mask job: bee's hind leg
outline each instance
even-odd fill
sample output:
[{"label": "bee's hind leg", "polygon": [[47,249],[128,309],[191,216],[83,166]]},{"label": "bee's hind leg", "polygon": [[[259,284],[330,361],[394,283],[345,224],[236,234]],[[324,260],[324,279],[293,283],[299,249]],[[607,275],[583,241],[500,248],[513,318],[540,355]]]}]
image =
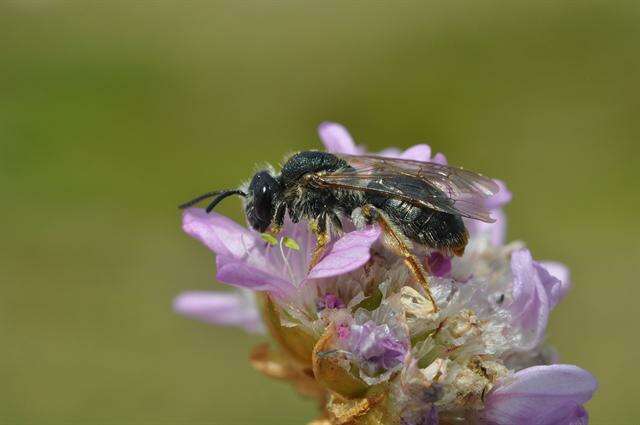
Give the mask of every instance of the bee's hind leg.
[{"label": "bee's hind leg", "polygon": [[316,266],[325,254],[325,249],[330,240],[330,236],[328,231],[327,220],[326,215],[323,215],[310,222],[310,228],[313,233],[316,237],[316,241],[317,243],[312,255],[312,258],[309,266],[309,270]]},{"label": "bee's hind leg", "polygon": [[433,311],[437,313],[438,307],[429,287],[429,281],[425,270],[419,261],[410,250],[411,244],[391,222],[382,211],[371,205],[365,205],[362,209],[362,213],[368,222],[378,224],[384,233],[384,244],[402,258],[409,269],[422,287],[427,297],[433,306]]}]

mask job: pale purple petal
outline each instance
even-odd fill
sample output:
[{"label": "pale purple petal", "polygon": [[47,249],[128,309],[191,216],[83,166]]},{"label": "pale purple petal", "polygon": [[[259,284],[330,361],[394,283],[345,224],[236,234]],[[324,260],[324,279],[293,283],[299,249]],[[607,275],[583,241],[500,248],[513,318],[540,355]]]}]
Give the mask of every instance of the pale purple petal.
[{"label": "pale purple petal", "polygon": [[431,150],[429,146],[425,144],[421,144],[408,148],[407,150],[403,151],[397,148],[388,148],[376,153],[376,155],[384,157],[419,161],[426,162],[430,160]]},{"label": "pale purple petal", "polygon": [[508,189],[503,181],[496,179],[494,181],[500,188],[498,192],[492,196],[488,198],[485,202],[485,206],[490,209],[495,209],[500,208],[507,204],[511,201],[512,197],[512,193]]},{"label": "pale purple petal", "polygon": [[492,245],[497,246],[504,244],[506,236],[506,216],[501,208],[511,200],[512,196],[511,192],[507,189],[505,183],[499,180],[494,180],[498,185],[500,189],[497,193],[485,201],[485,207],[491,210],[491,215],[495,222],[488,223],[477,220],[466,219],[465,221],[468,231],[472,237],[482,236],[487,237],[489,241]]},{"label": "pale purple petal", "polygon": [[225,326],[238,326],[244,328],[246,331],[255,333],[264,332],[263,325],[258,311],[253,301],[248,294],[244,294],[239,291],[227,292],[195,292],[186,292],[175,298],[173,305],[175,311],[188,317],[205,322]]},{"label": "pale purple petal", "polygon": [[449,163],[448,162],[444,154],[440,153],[436,153],[432,159],[430,161],[441,165],[446,165]]},{"label": "pale purple petal", "polygon": [[492,245],[499,246],[504,244],[506,237],[506,229],[507,221],[506,216],[502,210],[498,209],[492,211],[491,215],[496,221],[492,223],[487,223],[479,220],[465,219],[465,223],[469,234],[473,237],[486,237]]},{"label": "pale purple petal", "polygon": [[250,263],[244,260],[228,256],[218,255],[216,258],[216,264],[217,268],[216,279],[222,282],[230,284],[240,288],[245,288],[256,291],[266,291],[281,296],[294,289],[294,287],[291,282],[280,275],[258,267],[252,267]]},{"label": "pale purple petal", "polygon": [[482,415],[483,419],[489,423],[499,425],[515,424],[528,425],[534,425],[576,424],[585,423],[586,413],[580,406],[590,399],[597,387],[597,383],[594,377],[588,372],[576,366],[570,365],[552,365],[548,366],[535,366],[520,371],[500,381],[494,389],[488,393]]},{"label": "pale purple petal", "polygon": [[403,159],[419,161],[426,162],[431,159],[431,149],[429,145],[423,144],[419,144],[409,148],[400,154],[400,158]]},{"label": "pale purple petal", "polygon": [[370,258],[370,247],[376,242],[380,235],[380,231],[378,227],[373,226],[359,231],[354,231],[346,234],[333,244],[326,256],[309,272],[308,278],[312,279],[329,277],[347,273],[360,267],[366,263]]},{"label": "pale purple petal", "polygon": [[253,248],[258,244],[262,242],[257,234],[241,226],[232,220],[215,212],[207,213],[204,209],[190,208],[183,213],[183,230],[189,235],[198,239],[214,252],[219,255],[225,255],[239,258],[245,256],[249,250]]},{"label": "pale purple petal", "polygon": [[201,209],[191,208],[185,211],[183,218],[183,228],[185,232],[201,241],[216,254],[217,273],[216,277],[219,281],[254,290],[274,292],[281,295],[289,290],[293,289],[293,284],[287,278],[283,267],[271,258],[268,254],[267,244],[261,239],[257,233],[244,228],[228,218],[214,212],[208,213]]},{"label": "pale purple petal", "polygon": [[355,155],[362,153],[360,148],[356,145],[351,136],[345,127],[339,124],[331,122],[322,122],[318,128],[318,132],[321,140],[328,152]]},{"label": "pale purple petal", "polygon": [[[546,261],[538,264],[545,269],[551,276],[555,277],[558,281],[557,283],[549,279],[543,281],[546,285],[552,307],[556,305],[568,292],[571,286],[569,269],[561,263],[557,262]],[[548,284],[553,282],[553,286]]]},{"label": "pale purple petal", "polygon": [[513,279],[512,295],[513,299],[510,309],[513,316],[514,324],[519,325],[525,333],[525,337],[520,346],[520,350],[528,350],[534,348],[542,341],[548,320],[549,312],[549,300],[530,252],[524,248],[511,253],[511,268]]},{"label": "pale purple petal", "polygon": [[375,154],[375,155],[383,157],[392,158],[398,158],[401,156],[402,152],[400,149],[396,148],[388,148],[376,153]]}]

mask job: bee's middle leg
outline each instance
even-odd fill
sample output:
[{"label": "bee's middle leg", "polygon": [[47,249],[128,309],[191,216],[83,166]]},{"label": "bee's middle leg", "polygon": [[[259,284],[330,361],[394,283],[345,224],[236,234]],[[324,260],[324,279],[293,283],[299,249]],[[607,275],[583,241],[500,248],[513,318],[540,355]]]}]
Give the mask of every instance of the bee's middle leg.
[{"label": "bee's middle leg", "polygon": [[438,306],[430,290],[428,277],[424,268],[414,254],[410,250],[411,242],[407,240],[391,222],[382,211],[371,205],[365,205],[362,209],[362,213],[368,222],[378,224],[385,235],[384,243],[403,259],[405,263],[423,289],[426,295],[433,306],[434,312],[438,312]]},{"label": "bee's middle leg", "polygon": [[309,266],[309,270],[310,270],[317,265],[324,255],[326,247],[330,240],[327,223],[327,217],[324,215],[310,222],[310,227],[316,238],[317,243],[315,248],[313,252],[311,262]]}]

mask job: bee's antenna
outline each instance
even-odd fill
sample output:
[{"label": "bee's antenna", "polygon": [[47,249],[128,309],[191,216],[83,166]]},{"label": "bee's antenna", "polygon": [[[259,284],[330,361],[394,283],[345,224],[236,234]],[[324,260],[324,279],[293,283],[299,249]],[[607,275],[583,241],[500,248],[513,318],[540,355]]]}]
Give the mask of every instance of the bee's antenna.
[{"label": "bee's antenna", "polygon": [[246,193],[242,191],[238,190],[226,190],[224,191],[214,191],[203,194],[197,197],[178,206],[179,209],[185,209],[190,207],[196,204],[205,199],[210,198],[215,196],[215,198],[209,205],[205,211],[209,212],[223,199],[229,196],[237,194],[241,196],[246,197]]},{"label": "bee's antenna", "polygon": [[194,205],[203,200],[214,196],[220,193],[220,191],[213,191],[201,195],[178,206],[179,209],[185,209]]},{"label": "bee's antenna", "polygon": [[207,213],[211,212],[219,202],[228,197],[232,195],[239,195],[243,197],[247,197],[246,193],[240,190],[230,190],[228,191],[224,191],[218,194],[207,207],[206,210]]}]

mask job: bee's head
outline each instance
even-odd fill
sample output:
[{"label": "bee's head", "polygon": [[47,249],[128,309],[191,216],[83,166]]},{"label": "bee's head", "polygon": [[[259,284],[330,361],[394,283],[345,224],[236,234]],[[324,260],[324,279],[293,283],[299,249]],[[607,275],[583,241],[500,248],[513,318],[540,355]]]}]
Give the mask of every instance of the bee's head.
[{"label": "bee's head", "polygon": [[268,172],[264,170],[256,173],[253,177],[248,187],[247,199],[245,207],[246,215],[250,225],[257,231],[262,232],[266,231],[271,224],[275,213],[276,200],[280,195],[282,189],[279,180],[275,178]]}]

